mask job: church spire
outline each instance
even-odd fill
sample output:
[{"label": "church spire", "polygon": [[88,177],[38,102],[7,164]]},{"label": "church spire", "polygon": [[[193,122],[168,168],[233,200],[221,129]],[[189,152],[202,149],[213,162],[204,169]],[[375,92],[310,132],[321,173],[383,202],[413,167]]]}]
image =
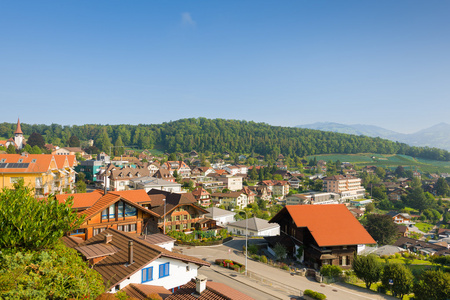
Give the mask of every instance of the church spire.
[{"label": "church spire", "polygon": [[17,126],[15,133],[16,134],[23,134],[22,130],[21,129],[20,123],[20,119],[18,119]]}]

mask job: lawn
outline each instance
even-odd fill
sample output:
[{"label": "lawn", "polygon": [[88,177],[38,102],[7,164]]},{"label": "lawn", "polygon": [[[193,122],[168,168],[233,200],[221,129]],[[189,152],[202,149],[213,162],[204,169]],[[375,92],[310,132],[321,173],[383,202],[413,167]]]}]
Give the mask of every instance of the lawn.
[{"label": "lawn", "polygon": [[362,167],[369,165],[379,166],[381,167],[394,169],[401,164],[406,170],[419,168],[421,171],[433,173],[438,172],[450,172],[450,162],[447,162],[416,158],[406,155],[391,155],[367,153],[361,153],[359,154],[336,154],[312,155],[307,157],[308,160],[316,157],[317,160],[332,161],[338,160],[342,162],[349,162]]},{"label": "lawn", "polygon": [[429,232],[433,227],[434,225],[426,223],[416,223],[415,226],[421,231],[425,233]]}]

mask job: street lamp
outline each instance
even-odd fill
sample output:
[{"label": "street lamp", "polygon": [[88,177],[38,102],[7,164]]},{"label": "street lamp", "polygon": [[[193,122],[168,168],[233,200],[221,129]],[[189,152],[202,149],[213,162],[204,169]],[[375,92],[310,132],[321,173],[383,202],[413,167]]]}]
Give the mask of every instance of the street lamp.
[{"label": "street lamp", "polygon": [[163,234],[165,234],[165,228],[166,212],[166,199],[163,199],[164,204],[164,208],[163,223]]}]

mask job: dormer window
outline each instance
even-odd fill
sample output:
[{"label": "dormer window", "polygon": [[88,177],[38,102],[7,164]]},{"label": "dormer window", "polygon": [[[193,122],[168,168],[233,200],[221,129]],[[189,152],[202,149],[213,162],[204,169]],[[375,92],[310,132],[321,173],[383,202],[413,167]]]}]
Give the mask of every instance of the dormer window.
[{"label": "dormer window", "polygon": [[31,163],[36,163],[36,159],[32,159]]},{"label": "dormer window", "polygon": [[22,163],[23,161],[23,159],[19,159],[18,162],[18,163]]}]

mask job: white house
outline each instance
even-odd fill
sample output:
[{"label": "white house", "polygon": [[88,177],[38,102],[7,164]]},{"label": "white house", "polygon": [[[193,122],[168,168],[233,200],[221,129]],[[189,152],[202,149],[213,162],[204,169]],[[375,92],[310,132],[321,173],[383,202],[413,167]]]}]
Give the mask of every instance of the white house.
[{"label": "white house", "polygon": [[280,226],[275,223],[270,223],[266,220],[254,217],[247,220],[242,220],[232,223],[227,224],[227,230],[235,234],[241,235],[245,235],[248,227],[248,236],[276,236],[280,234]]},{"label": "white house", "polygon": [[147,192],[153,189],[161,190],[169,192],[177,193],[181,193],[182,191],[181,184],[180,184],[176,182],[172,182],[162,179],[154,177],[144,176],[146,177],[142,177],[131,179],[130,182],[134,187],[136,189],[143,189]]},{"label": "white house", "polygon": [[216,224],[220,226],[224,226],[235,221],[234,216],[236,213],[234,212],[218,208],[219,207],[212,207],[206,209],[209,213],[204,215],[206,216],[204,217],[210,218],[216,221]]},{"label": "white house", "polygon": [[79,244],[74,243],[70,244],[70,238],[66,237],[65,241],[68,246],[73,248],[80,252],[90,264],[103,278],[107,291],[116,292],[132,283],[158,286],[162,286],[169,290],[174,290],[180,287],[196,277],[198,268],[211,265],[207,262],[197,258],[181,254],[174,253],[163,248],[152,244],[144,239],[140,239],[137,235],[124,232],[109,228],[95,236]]}]

